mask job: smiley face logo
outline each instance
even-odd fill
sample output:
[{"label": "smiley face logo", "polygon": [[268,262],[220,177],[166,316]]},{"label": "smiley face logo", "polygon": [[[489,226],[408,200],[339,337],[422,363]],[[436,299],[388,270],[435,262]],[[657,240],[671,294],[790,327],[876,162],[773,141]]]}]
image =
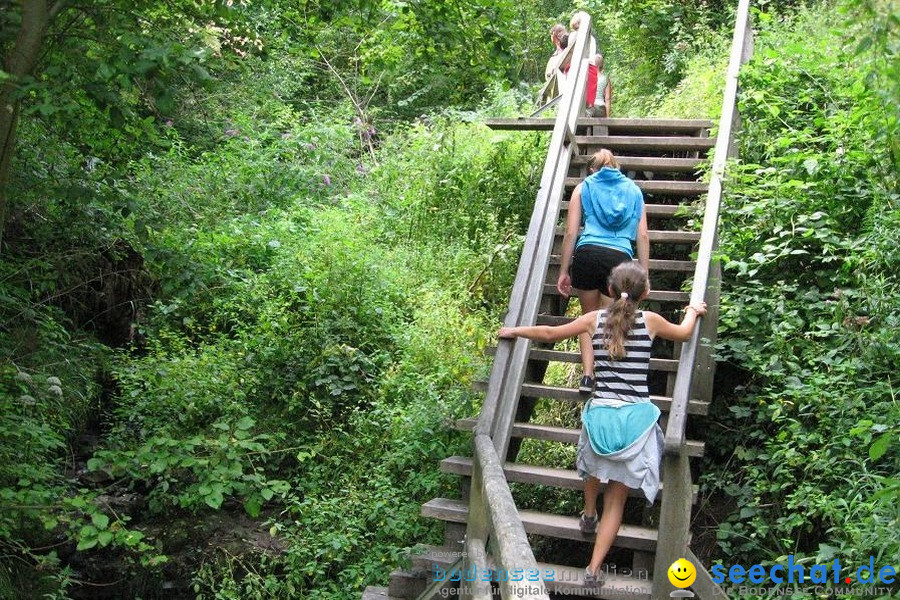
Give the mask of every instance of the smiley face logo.
[{"label": "smiley face logo", "polygon": [[677,588],[685,588],[693,584],[696,578],[696,570],[693,564],[684,558],[680,558],[671,565],[667,572],[670,583]]}]

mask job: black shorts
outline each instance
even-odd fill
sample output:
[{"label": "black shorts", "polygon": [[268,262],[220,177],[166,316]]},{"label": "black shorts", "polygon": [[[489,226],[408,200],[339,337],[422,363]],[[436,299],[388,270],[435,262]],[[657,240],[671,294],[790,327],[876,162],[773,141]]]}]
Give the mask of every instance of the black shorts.
[{"label": "black shorts", "polygon": [[571,282],[573,288],[583,290],[600,290],[601,294],[608,296],[608,277],[613,268],[624,262],[633,260],[629,255],[618,250],[596,245],[584,245],[575,250],[571,268]]}]

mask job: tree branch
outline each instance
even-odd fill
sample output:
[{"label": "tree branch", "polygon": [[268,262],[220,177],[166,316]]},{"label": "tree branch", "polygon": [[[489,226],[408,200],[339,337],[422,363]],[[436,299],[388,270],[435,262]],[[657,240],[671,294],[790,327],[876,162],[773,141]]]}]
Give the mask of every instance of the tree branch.
[{"label": "tree branch", "polygon": [[48,20],[52,21],[61,12],[65,9],[68,3],[68,0],[58,0],[54,4],[49,10],[48,15]]}]

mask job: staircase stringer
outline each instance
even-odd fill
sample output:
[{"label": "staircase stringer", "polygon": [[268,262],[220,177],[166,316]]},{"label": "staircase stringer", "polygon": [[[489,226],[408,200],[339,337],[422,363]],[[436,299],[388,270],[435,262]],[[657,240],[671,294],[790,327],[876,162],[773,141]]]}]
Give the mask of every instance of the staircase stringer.
[{"label": "staircase stringer", "polygon": [[[527,339],[502,340],[497,348],[483,408],[475,429],[474,442],[475,448],[465,545],[466,569],[486,568],[487,548],[492,549],[493,563],[499,569],[536,569],[536,562],[502,468],[509,446],[528,359],[530,344]],[[572,155],[576,152],[575,131],[578,118],[583,111],[588,65],[587,52],[591,29],[590,16],[584,16],[574,50],[572,71],[575,75],[561,100],[531,220],[517,271],[505,324],[511,326],[535,324],[543,293],[543,287],[555,238],[555,230]],[[523,586],[521,582],[501,581],[501,595],[505,598],[530,598],[544,600],[549,598],[543,584]],[[466,596],[483,600],[490,599],[490,587],[476,586],[466,590]]]}]

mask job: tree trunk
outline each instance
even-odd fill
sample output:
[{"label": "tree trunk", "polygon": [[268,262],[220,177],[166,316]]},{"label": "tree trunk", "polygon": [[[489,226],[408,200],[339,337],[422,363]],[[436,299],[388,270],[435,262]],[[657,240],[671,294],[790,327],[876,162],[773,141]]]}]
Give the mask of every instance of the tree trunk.
[{"label": "tree trunk", "polygon": [[18,86],[22,78],[31,74],[36,66],[50,19],[63,8],[62,2],[58,2],[50,9],[47,0],[24,0],[22,4],[21,24],[14,43],[3,59],[3,69],[9,78],[0,87],[0,253],[2,253],[2,238],[7,212],[9,174],[15,143],[16,128],[19,111]]}]

